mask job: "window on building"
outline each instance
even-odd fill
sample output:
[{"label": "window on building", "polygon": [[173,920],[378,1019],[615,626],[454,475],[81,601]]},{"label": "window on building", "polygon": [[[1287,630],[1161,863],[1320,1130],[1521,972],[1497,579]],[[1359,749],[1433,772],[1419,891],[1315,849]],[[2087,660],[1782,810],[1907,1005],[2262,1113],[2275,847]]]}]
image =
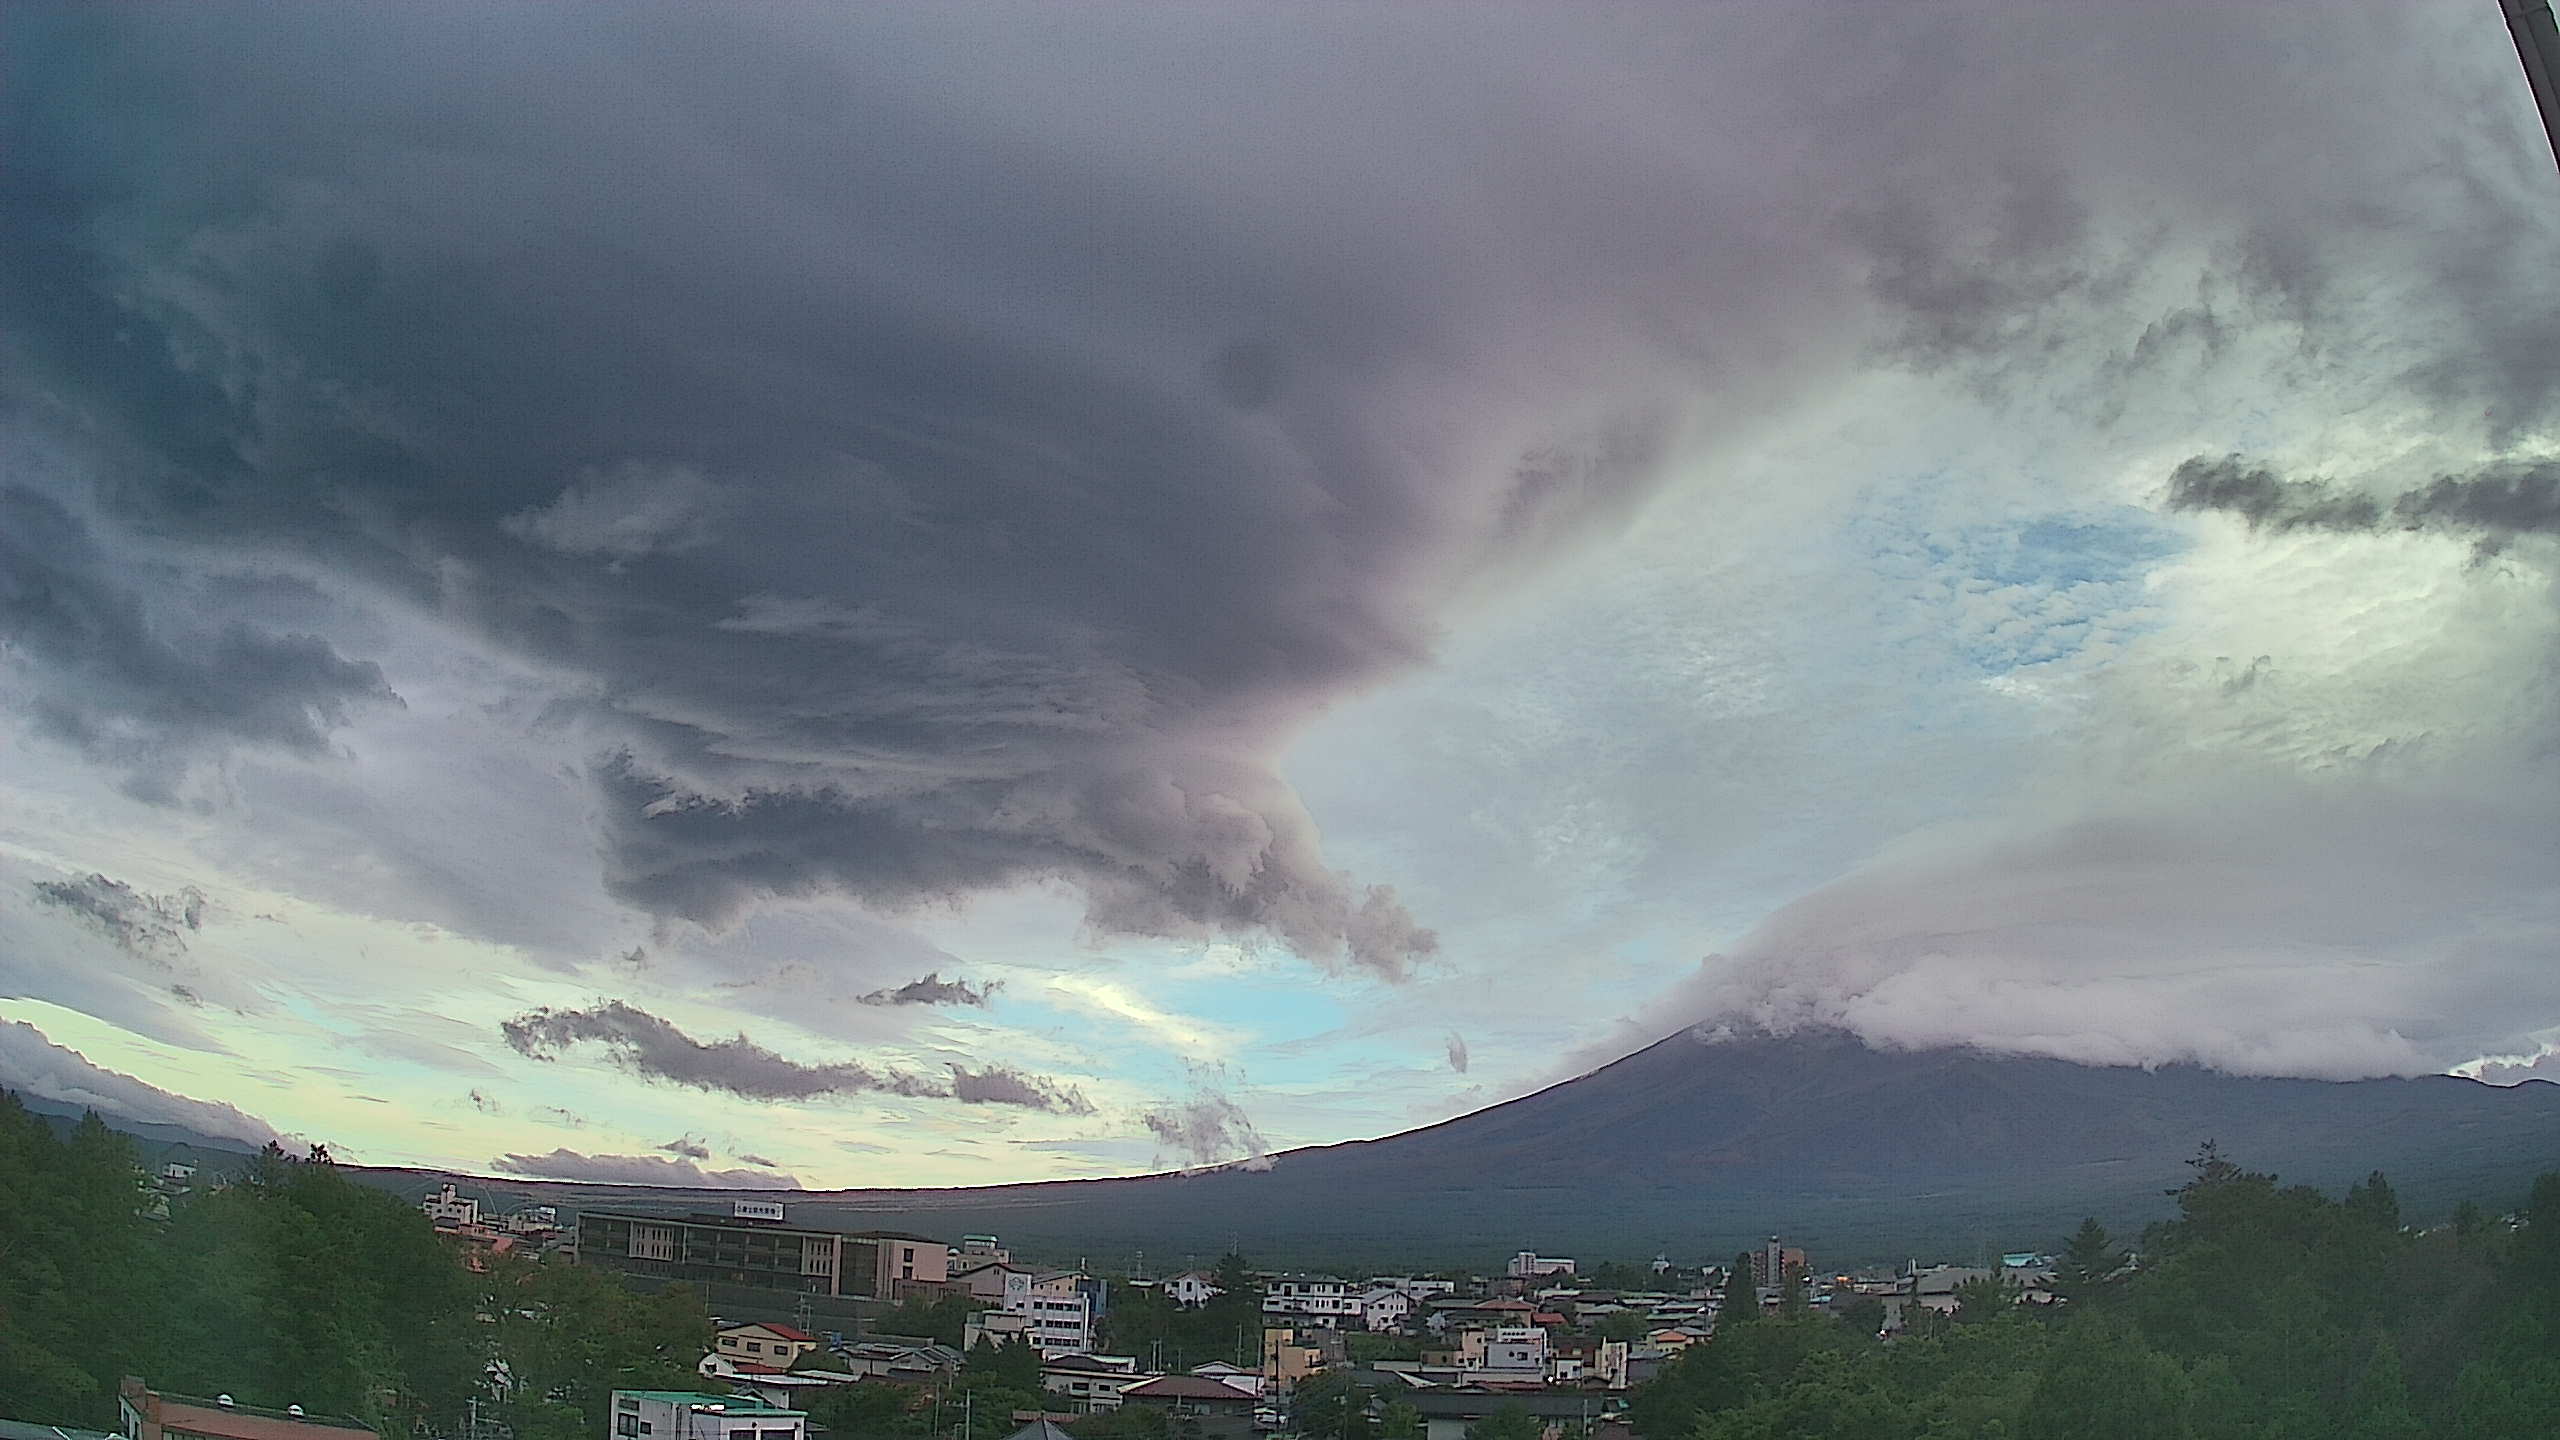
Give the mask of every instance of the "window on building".
[{"label": "window on building", "polygon": [[629,1252],[632,1258],[673,1261],[676,1254],[676,1235],[673,1226],[634,1224],[630,1231]]},{"label": "window on building", "polygon": [[627,1437],[637,1437],[639,1433],[639,1422],[636,1416],[626,1413],[615,1416],[615,1435]]}]

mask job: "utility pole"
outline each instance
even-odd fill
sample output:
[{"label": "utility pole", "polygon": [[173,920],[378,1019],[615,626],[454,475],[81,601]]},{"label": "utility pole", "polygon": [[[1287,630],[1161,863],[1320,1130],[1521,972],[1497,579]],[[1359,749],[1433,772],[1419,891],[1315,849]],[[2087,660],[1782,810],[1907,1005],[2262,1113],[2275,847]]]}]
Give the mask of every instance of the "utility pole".
[{"label": "utility pole", "polygon": [[2501,0],[2501,5],[2556,160],[2560,162],[2560,23],[2556,23],[2550,0]]}]

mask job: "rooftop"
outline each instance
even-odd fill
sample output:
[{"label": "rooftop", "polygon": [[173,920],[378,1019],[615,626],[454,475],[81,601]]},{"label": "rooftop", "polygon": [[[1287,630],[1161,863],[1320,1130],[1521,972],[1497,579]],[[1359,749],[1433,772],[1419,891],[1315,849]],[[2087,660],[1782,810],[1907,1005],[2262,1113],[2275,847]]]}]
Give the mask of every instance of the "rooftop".
[{"label": "rooftop", "polygon": [[729,1395],[717,1395],[700,1392],[643,1390],[616,1390],[613,1395],[618,1399],[626,1396],[673,1405],[699,1405],[726,1413],[772,1416],[800,1416],[806,1412],[771,1406],[752,1398]]}]

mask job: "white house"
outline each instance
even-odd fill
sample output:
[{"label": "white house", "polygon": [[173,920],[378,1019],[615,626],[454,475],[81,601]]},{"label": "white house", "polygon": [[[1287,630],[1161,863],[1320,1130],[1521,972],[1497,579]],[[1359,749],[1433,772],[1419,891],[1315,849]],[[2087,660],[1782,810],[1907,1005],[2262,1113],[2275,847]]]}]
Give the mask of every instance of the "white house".
[{"label": "white house", "polygon": [[1057,1356],[1042,1364],[1042,1388],[1046,1394],[1065,1398],[1077,1412],[1090,1413],[1119,1409],[1121,1389],[1151,1376],[1140,1376],[1135,1357],[1099,1356],[1077,1354]]},{"label": "white house", "polygon": [[1358,1298],[1362,1323],[1369,1331],[1388,1331],[1401,1330],[1410,1316],[1413,1306],[1412,1296],[1392,1287],[1378,1286],[1363,1291]]},{"label": "white house", "polygon": [[1526,1251],[1517,1253],[1509,1263],[1508,1274],[1515,1279],[1534,1279],[1554,1275],[1573,1275],[1576,1269],[1576,1262],[1571,1258],[1545,1257]]},{"label": "white house", "polygon": [[556,1208],[548,1205],[525,1206],[504,1216],[503,1226],[509,1233],[521,1235],[555,1231],[561,1228]]},{"label": "white house", "polygon": [[480,1203],[476,1198],[460,1196],[452,1183],[448,1182],[420,1202],[420,1209],[437,1228],[456,1228],[479,1225],[481,1219]]},{"label": "white house", "polygon": [[1360,1312],[1360,1297],[1346,1281],[1328,1276],[1284,1275],[1274,1279],[1265,1292],[1264,1311],[1270,1314],[1298,1315],[1331,1319],[1357,1316]]},{"label": "white house", "polygon": [[754,1399],[692,1392],[616,1390],[613,1394],[613,1435],[620,1440],[807,1440],[806,1414],[802,1411],[778,1408]]},{"label": "white house", "polygon": [[1194,1270],[1184,1272],[1164,1280],[1161,1285],[1162,1291],[1173,1303],[1188,1308],[1196,1308],[1225,1291],[1214,1282],[1214,1277],[1208,1272]]},{"label": "white house", "polygon": [[1535,1326],[1507,1326],[1466,1332],[1462,1335],[1458,1358],[1461,1370],[1476,1372],[1481,1379],[1519,1378],[1540,1381],[1546,1379],[1549,1366],[1549,1348],[1547,1332]]}]

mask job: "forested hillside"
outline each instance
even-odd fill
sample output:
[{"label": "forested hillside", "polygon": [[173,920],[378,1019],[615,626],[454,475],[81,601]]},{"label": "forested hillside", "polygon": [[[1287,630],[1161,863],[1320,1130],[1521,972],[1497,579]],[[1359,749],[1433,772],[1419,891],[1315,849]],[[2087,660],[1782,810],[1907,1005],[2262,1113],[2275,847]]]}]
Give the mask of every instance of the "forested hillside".
[{"label": "forested hillside", "polygon": [[1991,1284],[1975,1289],[1951,1319],[1928,1318],[1906,1337],[1877,1342],[1871,1315],[1825,1316],[1791,1305],[1788,1313],[1725,1325],[1637,1393],[1633,1411],[1642,1440],[1913,1440],[1925,1436],[2010,1436],[2092,1440],[2515,1440],[2560,1428],[2560,1173],[2537,1180],[2517,1226],[2465,1207],[2456,1225],[2420,1235],[2403,1230],[2391,1186],[2378,1174],[2337,1200],[2244,1168],[2208,1148],[2176,1195],[2177,1215],[2144,1234],[2140,1266],[2128,1268],[2097,1226],[2086,1227],[2066,1248],[2060,1307],[2021,1307]]},{"label": "forested hillside", "polygon": [[90,1115],[65,1137],[0,1090],[0,1417],[51,1424],[112,1429],[119,1376],[142,1375],[155,1389],[361,1418],[389,1434],[456,1433],[473,1397],[524,1440],[590,1440],[605,1433],[609,1392],[616,1386],[686,1386],[709,1339],[709,1320],[696,1296],[635,1294],[595,1272],[501,1257],[475,1271],[409,1205],[340,1175],[322,1151],[297,1160],[270,1146],[236,1183],[175,1197],[165,1219],[145,1218],[150,1199],[130,1141]]}]

